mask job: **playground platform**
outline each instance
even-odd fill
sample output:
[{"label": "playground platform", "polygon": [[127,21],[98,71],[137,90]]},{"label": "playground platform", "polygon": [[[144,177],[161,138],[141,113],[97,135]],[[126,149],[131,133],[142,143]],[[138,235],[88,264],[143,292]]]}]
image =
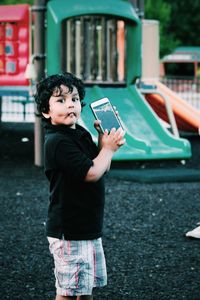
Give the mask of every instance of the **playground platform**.
[{"label": "playground platform", "polygon": [[117,169],[111,170],[110,174],[109,175],[110,177],[125,180],[136,182],[150,183],[155,182],[153,183],[166,182],[187,182],[200,181],[200,171],[196,169],[182,168],[169,168],[165,169],[161,168],[156,168],[150,169],[146,168],[148,169],[136,170],[127,170]]}]

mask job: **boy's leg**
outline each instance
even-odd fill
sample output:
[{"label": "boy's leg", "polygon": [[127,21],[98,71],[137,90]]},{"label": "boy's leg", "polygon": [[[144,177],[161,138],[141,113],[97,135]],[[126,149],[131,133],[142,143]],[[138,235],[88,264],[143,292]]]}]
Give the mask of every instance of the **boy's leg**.
[{"label": "boy's leg", "polygon": [[[50,245],[50,250],[54,257],[55,266],[56,284],[58,294],[55,300],[92,300],[93,298],[92,293],[92,289],[95,281],[95,286],[102,286],[106,285],[107,278],[105,260],[101,239],[94,240],[90,241],[71,241],[61,240],[54,238],[48,238]],[[80,276],[78,284],[80,280],[80,286],[75,282],[70,282],[71,285],[76,285],[77,289],[77,293],[82,293],[86,295],[74,296],[64,296],[58,295],[64,292],[73,295],[74,293],[73,289],[66,291],[65,283],[70,279],[68,278],[71,273],[67,274],[70,263],[72,268],[73,264],[75,266],[74,271],[76,274],[73,278],[77,278],[77,264],[80,264]],[[57,278],[57,275],[62,273],[63,267],[63,263],[67,264],[66,265],[66,269],[60,278]],[[75,255],[77,258],[77,262],[75,261]],[[81,276],[83,272],[84,276]],[[78,289],[80,287],[80,292]],[[72,258],[72,261],[69,259]],[[68,276],[67,278],[66,273]]]}]

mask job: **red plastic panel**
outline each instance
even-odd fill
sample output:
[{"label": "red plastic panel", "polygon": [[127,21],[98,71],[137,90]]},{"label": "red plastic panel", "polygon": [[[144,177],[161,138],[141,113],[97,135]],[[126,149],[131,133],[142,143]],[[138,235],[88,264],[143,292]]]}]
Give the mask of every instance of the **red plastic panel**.
[{"label": "red plastic panel", "polygon": [[20,86],[29,85],[29,81],[24,76],[27,64],[28,64],[29,58],[29,5],[25,4],[20,4],[18,5],[6,5],[0,6],[0,86]]}]

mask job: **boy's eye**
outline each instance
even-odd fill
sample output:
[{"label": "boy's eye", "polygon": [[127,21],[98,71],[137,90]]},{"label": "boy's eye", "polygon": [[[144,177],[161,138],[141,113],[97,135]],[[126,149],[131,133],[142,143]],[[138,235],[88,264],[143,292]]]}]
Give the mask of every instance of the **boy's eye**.
[{"label": "boy's eye", "polygon": [[79,98],[72,98],[72,101],[76,102],[79,101]]},{"label": "boy's eye", "polygon": [[66,100],[61,98],[57,100],[58,102],[62,103],[66,102],[64,101]]}]

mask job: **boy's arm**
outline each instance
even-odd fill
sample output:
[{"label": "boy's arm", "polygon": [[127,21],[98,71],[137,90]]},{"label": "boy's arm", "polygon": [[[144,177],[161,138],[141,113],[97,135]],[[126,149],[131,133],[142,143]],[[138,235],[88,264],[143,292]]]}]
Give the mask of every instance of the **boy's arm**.
[{"label": "boy's arm", "polygon": [[120,129],[117,130],[113,128],[109,135],[107,131],[102,135],[101,140],[101,149],[97,157],[93,160],[93,164],[90,168],[85,178],[85,181],[91,182],[92,181],[98,181],[108,169],[110,165],[113,155],[125,142],[124,138],[123,140],[124,135],[124,131]]},{"label": "boy's arm", "polygon": [[[101,151],[101,150],[103,146],[102,145],[102,141],[103,135],[100,131],[98,137],[98,147],[100,151]],[[110,169],[111,163],[111,159],[109,164],[108,162],[108,164],[107,168],[105,172],[108,172]]]},{"label": "boy's arm", "polygon": [[108,149],[102,148],[98,155],[93,161],[93,165],[89,170],[85,178],[85,181],[91,182],[92,181],[98,181],[103,175],[107,170],[111,162],[112,157],[114,153],[113,151]]},{"label": "boy's arm", "polygon": [[[94,126],[98,133],[98,147],[100,151],[102,148],[102,142],[103,134],[99,125],[100,125],[101,121],[99,120],[95,120],[94,125]],[[110,163],[109,163],[105,172],[108,172],[110,170],[111,162],[110,160]]]}]

